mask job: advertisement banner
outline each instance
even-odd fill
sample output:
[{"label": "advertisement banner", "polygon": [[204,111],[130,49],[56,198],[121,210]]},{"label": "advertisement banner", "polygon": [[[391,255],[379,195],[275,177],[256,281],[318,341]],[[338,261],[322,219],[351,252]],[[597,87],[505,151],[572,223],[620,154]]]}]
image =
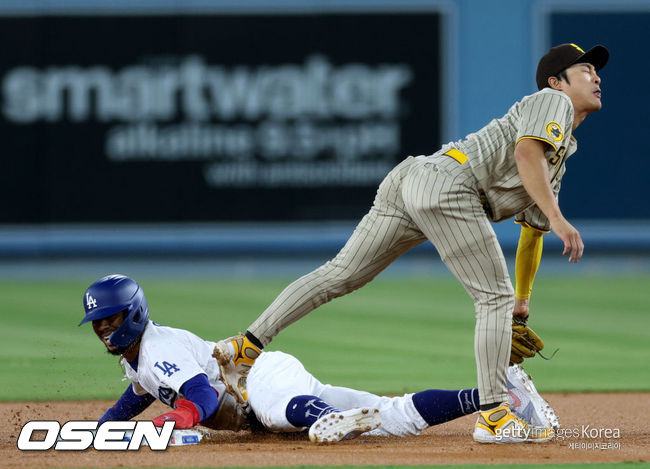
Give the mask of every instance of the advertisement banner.
[{"label": "advertisement banner", "polygon": [[432,153],[440,144],[440,15],[436,13],[400,14],[116,16],[0,17],[0,36],[8,46],[0,58],[0,137],[3,143],[1,195],[6,205],[0,213],[2,223],[54,222],[323,220],[357,218],[368,210],[378,183],[395,164],[410,154]]}]

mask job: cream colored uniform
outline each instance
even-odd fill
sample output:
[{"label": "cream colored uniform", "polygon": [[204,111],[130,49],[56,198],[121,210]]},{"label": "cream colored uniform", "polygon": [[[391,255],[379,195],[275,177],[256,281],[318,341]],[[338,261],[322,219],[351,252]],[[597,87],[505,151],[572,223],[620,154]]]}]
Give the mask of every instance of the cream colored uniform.
[{"label": "cream colored uniform", "polygon": [[391,171],[380,185],[371,210],[361,221],[346,244],[337,256],[319,268],[290,284],[248,329],[265,345],[280,331],[322,304],[359,288],[371,280],[406,251],[428,239],[435,245],[443,261],[465,288],[474,301],[476,313],[475,346],[479,392],[482,404],[507,401],[506,372],[511,348],[511,321],[514,304],[514,293],[503,254],[489,220],[500,221],[515,215],[517,221],[542,230],[549,230],[549,222],[524,189],[514,159],[515,144],[524,137],[540,140],[550,145],[546,155],[553,190],[558,195],[566,158],[576,151],[578,145],[571,135],[573,120],[573,106],[568,96],[559,91],[544,89],[515,103],[506,115],[460,141],[449,143],[433,155],[408,158]]}]

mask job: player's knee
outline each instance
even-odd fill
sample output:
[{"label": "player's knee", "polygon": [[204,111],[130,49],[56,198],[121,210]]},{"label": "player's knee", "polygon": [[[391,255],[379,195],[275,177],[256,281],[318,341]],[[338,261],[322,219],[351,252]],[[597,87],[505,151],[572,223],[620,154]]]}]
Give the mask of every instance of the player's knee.
[{"label": "player's knee", "polygon": [[327,294],[331,299],[342,296],[359,288],[369,282],[373,278],[369,276],[364,277],[358,270],[349,264],[343,264],[334,259],[321,266],[321,273],[325,281],[322,285],[326,285]]},{"label": "player's knee", "polygon": [[480,297],[475,300],[475,307],[477,315],[490,314],[497,314],[505,316],[512,315],[514,308],[514,291],[504,290],[506,291],[494,292],[484,292]]}]

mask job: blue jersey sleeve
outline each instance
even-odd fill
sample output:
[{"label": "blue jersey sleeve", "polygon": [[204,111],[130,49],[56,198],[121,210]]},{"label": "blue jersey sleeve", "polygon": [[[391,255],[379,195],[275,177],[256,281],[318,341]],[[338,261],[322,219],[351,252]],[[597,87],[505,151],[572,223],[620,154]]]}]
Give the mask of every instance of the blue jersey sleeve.
[{"label": "blue jersey sleeve", "polygon": [[155,401],[154,397],[148,394],[139,396],[135,394],[131,384],[129,386],[117,402],[110,408],[106,412],[99,420],[100,425],[107,421],[126,421],[138,415],[148,407]]},{"label": "blue jersey sleeve", "polygon": [[216,391],[210,384],[205,374],[199,374],[183,383],[180,389],[185,398],[196,405],[200,414],[200,422],[210,417],[215,413],[219,405],[218,395]]}]

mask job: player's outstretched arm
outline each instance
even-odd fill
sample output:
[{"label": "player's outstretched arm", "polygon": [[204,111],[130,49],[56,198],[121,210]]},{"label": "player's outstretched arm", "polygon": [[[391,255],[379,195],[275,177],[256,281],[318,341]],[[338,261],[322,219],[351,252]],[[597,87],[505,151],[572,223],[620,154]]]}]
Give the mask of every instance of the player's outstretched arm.
[{"label": "player's outstretched arm", "polygon": [[136,395],[131,384],[130,384],[118,401],[110,408],[105,413],[99,420],[99,425],[107,421],[126,421],[138,415],[151,405],[155,401],[154,397],[148,394],[142,395]]},{"label": "player's outstretched arm", "polygon": [[548,167],[544,153],[545,144],[537,140],[526,138],[519,141],[516,146],[514,155],[519,173],[524,187],[539,208],[549,220],[552,230],[564,243],[563,255],[570,254],[569,262],[577,262],[583,255],[584,245],[579,232],[564,217],[561,212],[556,198],[553,193],[548,172]]}]

